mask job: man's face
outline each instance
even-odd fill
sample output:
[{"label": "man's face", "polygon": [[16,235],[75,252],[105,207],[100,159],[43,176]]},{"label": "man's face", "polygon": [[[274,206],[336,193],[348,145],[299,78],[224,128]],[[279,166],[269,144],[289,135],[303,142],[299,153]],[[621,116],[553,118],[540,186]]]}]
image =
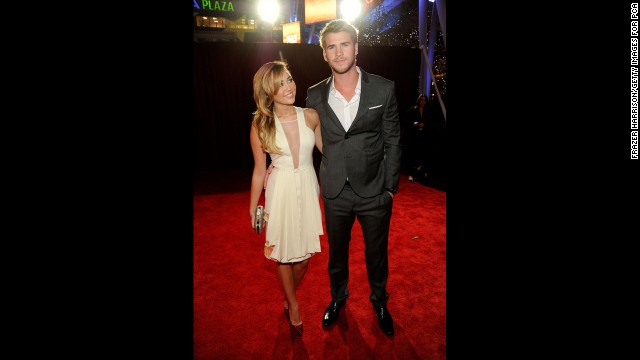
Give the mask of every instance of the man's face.
[{"label": "man's face", "polygon": [[342,31],[344,32],[332,33],[328,33],[324,38],[325,45],[323,52],[323,56],[333,71],[338,74],[346,73],[349,70],[354,66],[358,50],[357,43],[354,44],[349,33]]}]

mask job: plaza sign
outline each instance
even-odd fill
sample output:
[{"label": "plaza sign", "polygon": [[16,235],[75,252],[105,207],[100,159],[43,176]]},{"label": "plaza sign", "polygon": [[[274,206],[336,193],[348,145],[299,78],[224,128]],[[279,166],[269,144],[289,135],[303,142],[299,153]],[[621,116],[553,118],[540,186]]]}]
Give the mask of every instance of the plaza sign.
[{"label": "plaza sign", "polygon": [[230,12],[235,12],[234,5],[232,1],[228,1],[206,0],[193,0],[194,9],[207,10],[215,11]]},{"label": "plaza sign", "polygon": [[250,0],[193,0],[193,12],[203,16],[208,16],[223,17],[232,19],[236,19],[243,16],[252,17],[256,15],[256,6],[254,2]]}]

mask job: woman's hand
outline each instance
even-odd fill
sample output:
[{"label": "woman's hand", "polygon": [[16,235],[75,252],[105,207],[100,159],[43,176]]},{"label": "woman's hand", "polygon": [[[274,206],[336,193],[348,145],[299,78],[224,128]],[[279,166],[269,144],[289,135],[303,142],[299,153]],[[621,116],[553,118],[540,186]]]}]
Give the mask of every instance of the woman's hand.
[{"label": "woman's hand", "polygon": [[255,225],[255,211],[256,213],[255,209],[252,211],[250,211],[250,218],[251,222],[251,226],[255,231],[254,223]]},{"label": "woman's hand", "polygon": [[268,247],[265,243],[264,250],[264,256],[268,259],[269,259],[273,250],[273,247],[269,246]]}]

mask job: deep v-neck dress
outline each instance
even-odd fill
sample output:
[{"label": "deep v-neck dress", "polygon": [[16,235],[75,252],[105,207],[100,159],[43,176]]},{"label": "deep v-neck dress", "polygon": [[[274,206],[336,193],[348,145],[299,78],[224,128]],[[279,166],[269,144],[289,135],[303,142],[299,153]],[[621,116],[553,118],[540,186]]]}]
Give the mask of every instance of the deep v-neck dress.
[{"label": "deep v-neck dress", "polygon": [[[287,124],[281,124],[276,115],[276,144],[282,150],[282,154],[270,154],[274,168],[268,179],[265,195],[265,213],[269,215],[266,230],[266,241],[269,246],[274,246],[270,258],[275,261],[286,263],[302,261],[321,251],[319,236],[323,234],[321,211],[319,201],[319,185],[313,163],[313,149],[315,145],[315,136],[313,130],[307,127],[302,108],[294,107],[298,118]],[[297,122],[299,137],[299,163],[297,169],[294,165],[294,161],[284,127],[297,126],[292,122]]]}]

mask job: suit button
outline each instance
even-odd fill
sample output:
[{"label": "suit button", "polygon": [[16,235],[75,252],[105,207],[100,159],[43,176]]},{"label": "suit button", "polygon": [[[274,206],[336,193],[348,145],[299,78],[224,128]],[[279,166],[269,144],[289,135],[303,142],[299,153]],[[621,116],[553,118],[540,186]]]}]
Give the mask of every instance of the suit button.
[{"label": "suit button", "polygon": [[345,139],[349,139],[350,135],[349,134],[345,134],[345,138],[344,136]]}]

